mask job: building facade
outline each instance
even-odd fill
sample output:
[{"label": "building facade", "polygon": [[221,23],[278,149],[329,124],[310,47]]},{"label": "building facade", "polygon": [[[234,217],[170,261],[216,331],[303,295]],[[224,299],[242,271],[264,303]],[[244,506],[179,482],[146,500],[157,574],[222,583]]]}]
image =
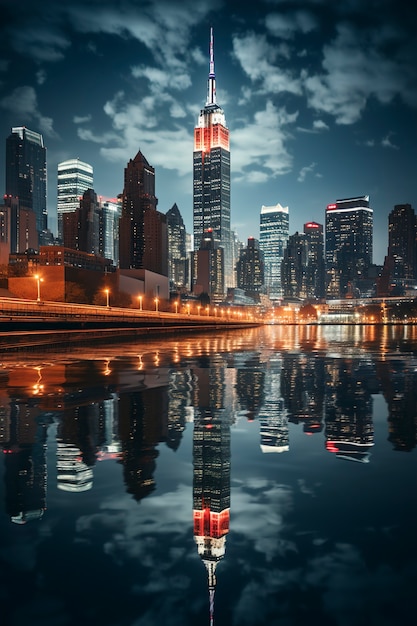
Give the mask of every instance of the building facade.
[{"label": "building facade", "polygon": [[328,205],[326,211],[326,298],[342,298],[360,294],[361,282],[367,278],[369,269],[372,263],[373,245],[373,211],[369,205],[369,195],[338,200],[334,203]]},{"label": "building facade", "polygon": [[394,281],[403,281],[412,280],[417,278],[417,225],[416,216],[414,210],[410,204],[400,204],[395,206],[389,215],[388,240],[388,256],[393,260],[393,268],[392,277]]},{"label": "building facade", "polygon": [[168,265],[170,284],[170,290],[180,290],[189,286],[189,258],[187,254],[187,235],[183,219],[176,203],[170,209],[166,214],[168,238]]},{"label": "building facade", "polygon": [[264,284],[264,267],[263,256],[259,247],[259,241],[250,236],[247,242],[247,247],[241,251],[239,260],[236,265],[237,283],[237,287],[242,290],[250,297],[255,297],[259,295]]},{"label": "building facade", "polygon": [[57,183],[57,209],[58,231],[58,238],[63,241],[63,215],[74,212],[80,207],[80,200],[87,189],[93,189],[93,167],[89,164],[82,161],[77,158],[64,161],[58,164]]},{"label": "building facade", "polygon": [[297,232],[289,236],[281,265],[281,275],[283,294],[285,298],[298,298],[303,300],[307,298],[307,278],[308,256],[308,243],[305,235]]},{"label": "building facade", "polygon": [[260,249],[264,256],[265,290],[271,300],[279,300],[283,295],[281,279],[281,263],[283,258],[289,235],[289,214],[288,207],[282,207],[279,203],[274,206],[262,206],[260,217]]},{"label": "building facade", "polygon": [[304,224],[303,230],[307,243],[307,252],[308,256],[307,260],[306,279],[307,298],[314,299],[323,299],[325,296],[325,273],[324,250],[324,240],[323,225],[312,221]]},{"label": "building facade", "polygon": [[230,150],[229,131],[226,125],[224,110],[217,104],[214,64],[213,32],[211,28],[210,39],[210,58],[207,101],[205,106],[200,112],[197,126],[194,131],[193,174],[193,221],[194,249],[198,250],[205,233],[211,229],[217,245],[224,249],[225,279],[225,287],[233,285],[233,261],[230,222]]},{"label": "building facade", "polygon": [[42,135],[23,127],[12,127],[10,136],[6,140],[6,196],[18,197],[20,207],[35,212],[36,226],[39,239],[43,239],[41,235],[47,231],[47,182],[46,151]]},{"label": "building facade", "polygon": [[155,170],[148,162],[140,150],[132,161],[132,158],[128,163],[124,175],[124,188],[122,198],[122,212],[120,222],[120,240],[119,261],[121,269],[143,269],[145,246],[144,215],[148,211],[156,211],[157,201],[155,194]]}]

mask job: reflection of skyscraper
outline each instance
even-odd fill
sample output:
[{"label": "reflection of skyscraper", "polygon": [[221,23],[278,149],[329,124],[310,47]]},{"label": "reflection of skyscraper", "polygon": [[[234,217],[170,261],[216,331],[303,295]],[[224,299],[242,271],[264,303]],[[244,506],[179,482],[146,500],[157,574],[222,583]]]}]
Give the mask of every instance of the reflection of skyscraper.
[{"label": "reflection of skyscraper", "polygon": [[361,365],[355,364],[347,360],[339,360],[335,363],[330,363],[328,369],[327,394],[325,400],[325,427],[326,449],[342,459],[364,462],[369,462],[370,449],[374,446],[374,436],[372,414],[372,398],[367,386],[367,372],[361,371]]},{"label": "reflection of skyscraper", "polygon": [[10,441],[2,448],[6,454],[5,461],[6,509],[13,523],[20,524],[41,518],[46,508],[47,471],[46,458],[46,449],[47,429],[51,420],[30,415],[30,409],[26,406],[13,404],[11,416]]},{"label": "reflection of skyscraper", "polygon": [[91,490],[93,483],[93,470],[83,461],[80,449],[76,446],[70,443],[66,443],[59,440],[57,442],[57,485],[58,489],[71,492],[81,492]]},{"label": "reflection of skyscraper", "polygon": [[218,564],[225,554],[226,536],[229,530],[230,504],[230,422],[226,411],[222,410],[222,398],[218,397],[219,384],[217,369],[213,371],[209,368],[197,370],[197,398],[193,439],[193,461],[194,465],[193,492],[193,505],[194,535],[199,553],[207,570],[210,602],[210,619],[213,624],[216,579],[215,572]]},{"label": "reflection of skyscraper", "polygon": [[158,443],[166,438],[166,422],[168,399],[166,388],[158,387],[157,388],[145,389],[139,392],[121,394],[119,402],[119,432],[121,443],[121,453],[120,462],[123,466],[124,478],[127,492],[131,494],[135,500],[139,501],[151,493],[155,488],[154,472],[156,467],[156,459],[159,453],[156,447]]},{"label": "reflection of skyscraper", "polygon": [[281,363],[280,361],[271,360],[271,367],[267,370],[265,378],[264,394],[265,400],[259,414],[260,426],[260,445],[263,453],[274,452],[284,452],[289,450],[289,435],[288,420],[284,402],[281,393],[280,373]]},{"label": "reflection of skyscraper", "polygon": [[193,197],[193,216],[194,250],[198,250],[205,233],[211,229],[216,245],[224,249],[225,287],[233,284],[232,252],[230,222],[230,156],[229,131],[226,126],[224,111],[217,103],[216,94],[213,43],[213,33],[211,29],[210,42],[210,63],[208,83],[208,91],[206,105],[200,112],[197,126],[194,131]]},{"label": "reflection of skyscraper", "polygon": [[264,386],[265,374],[263,370],[264,365],[260,362],[259,355],[253,355],[252,358],[248,359],[239,367],[237,363],[236,391],[239,401],[239,408],[245,412],[247,419],[251,421],[257,417],[264,400]]}]

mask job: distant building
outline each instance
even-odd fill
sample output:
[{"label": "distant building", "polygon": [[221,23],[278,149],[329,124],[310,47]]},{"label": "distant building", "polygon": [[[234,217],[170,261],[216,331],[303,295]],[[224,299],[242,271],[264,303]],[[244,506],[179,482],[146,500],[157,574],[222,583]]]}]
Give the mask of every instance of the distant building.
[{"label": "distant building", "polygon": [[233,282],[232,246],[230,224],[230,154],[229,131],[226,125],[224,110],[217,104],[214,66],[213,33],[211,28],[210,39],[210,57],[207,100],[205,106],[200,112],[197,126],[194,131],[193,174],[193,219],[194,249],[197,250],[207,231],[211,230],[217,247],[224,248],[224,257],[225,287],[232,286]]},{"label": "distant building", "polygon": [[193,275],[196,277],[191,290],[197,295],[206,294],[214,301],[222,301],[224,293],[224,249],[216,245],[213,232],[209,229],[205,234],[200,245],[199,250],[193,252],[192,256],[193,270]]},{"label": "distant building", "polygon": [[369,196],[343,199],[328,205],[326,211],[326,298],[336,298],[353,297],[353,295],[360,295],[361,281],[367,279],[368,271],[372,263],[373,245],[373,211],[369,205]]},{"label": "distant building", "polygon": [[259,241],[250,236],[247,242],[247,247],[241,251],[239,259],[236,266],[237,282],[238,288],[243,290],[247,296],[253,297],[257,295],[261,292],[264,282],[264,265],[263,256],[259,248]]},{"label": "distant building", "polygon": [[93,189],[93,167],[89,164],[82,161],[77,158],[64,161],[58,164],[57,185],[57,208],[58,230],[58,238],[63,242],[63,215],[74,212],[79,208],[81,198],[87,189]]},{"label": "distant building", "polygon": [[183,219],[176,202],[166,214],[168,238],[168,268],[171,290],[180,290],[189,286],[189,257],[187,253],[187,235]]},{"label": "distant building", "polygon": [[36,225],[36,216],[33,210],[21,206],[17,197],[9,196],[5,196],[3,202],[0,206],[0,264],[8,264],[9,260],[9,254],[14,253],[23,253],[28,249],[37,250],[39,241]]},{"label": "distant building", "polygon": [[32,210],[34,212],[38,237],[42,240],[42,234],[47,231],[47,184],[46,151],[41,134],[30,130],[25,127],[12,127],[10,136],[6,140],[6,196],[18,197],[20,209]]},{"label": "distant building", "polygon": [[101,254],[106,258],[112,260],[116,267],[119,263],[119,223],[121,212],[121,199],[105,200],[101,197],[99,202],[100,208],[100,218],[102,222],[101,230],[102,234],[102,245]]},{"label": "distant building", "polygon": [[140,150],[133,160],[129,161],[125,169],[124,182],[124,188],[122,198],[122,210],[120,222],[120,240],[119,261],[121,269],[144,269],[145,241],[145,213],[149,211],[156,211],[157,201],[155,194],[155,170],[148,162]]},{"label": "distant building", "polygon": [[73,212],[67,212],[62,215],[62,229],[64,246],[71,249],[78,250],[92,254],[103,256],[102,252],[103,248],[102,242],[99,206],[97,196],[93,189],[87,189],[84,193],[79,203],[79,207]]},{"label": "distant building", "polygon": [[265,288],[266,292],[273,301],[282,298],[283,293],[281,281],[281,264],[289,235],[289,216],[288,207],[282,207],[279,203],[274,206],[262,206],[260,217],[260,249],[264,254]]},{"label": "distant building", "polygon": [[303,300],[307,298],[307,277],[308,255],[308,243],[305,234],[299,234],[297,231],[294,235],[289,236],[281,265],[281,277],[283,293],[284,298],[299,298]]},{"label": "distant building", "polygon": [[308,222],[304,224],[304,232],[307,242],[307,256],[308,254],[306,273],[306,289],[308,298],[321,299],[325,297],[325,271],[324,248],[324,242],[323,225],[315,222]]}]

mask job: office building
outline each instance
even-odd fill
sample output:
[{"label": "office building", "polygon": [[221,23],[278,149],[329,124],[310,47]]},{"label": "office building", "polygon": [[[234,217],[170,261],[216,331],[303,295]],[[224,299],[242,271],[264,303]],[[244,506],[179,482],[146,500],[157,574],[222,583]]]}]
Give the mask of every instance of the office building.
[{"label": "office building", "polygon": [[417,260],[416,256],[417,252],[417,235],[416,216],[414,210],[410,204],[401,204],[395,205],[389,216],[388,241],[388,256],[392,259],[393,265],[392,280],[397,281],[412,280],[417,278]]},{"label": "office building", "polygon": [[133,160],[129,161],[124,172],[124,188],[122,198],[122,210],[120,222],[120,240],[119,261],[121,269],[144,269],[145,242],[145,212],[150,211],[156,211],[157,201],[155,194],[155,170],[148,162],[140,150]]},{"label": "office building", "polygon": [[18,198],[14,196],[5,196],[2,204],[0,204],[0,264],[8,265],[9,259],[9,255],[16,253],[25,253],[28,249],[37,250],[39,246],[39,239],[36,224],[36,216],[33,210],[21,206]]},{"label": "office building", "polygon": [[281,278],[284,298],[295,298],[303,300],[307,298],[307,284],[306,280],[308,257],[308,246],[306,236],[297,232],[289,236],[281,265]]},{"label": "office building", "polygon": [[58,238],[63,241],[63,215],[74,212],[79,208],[80,200],[87,189],[93,189],[93,167],[77,158],[64,161],[58,164],[57,187],[57,208],[58,230]]},{"label": "office building", "polygon": [[279,300],[283,294],[281,280],[281,263],[283,258],[289,235],[289,214],[288,207],[282,207],[279,203],[274,206],[262,206],[260,217],[260,249],[264,256],[265,291],[271,300]]},{"label": "office building", "polygon": [[104,200],[101,196],[99,200],[100,208],[100,218],[102,222],[101,230],[102,234],[102,247],[100,250],[100,254],[106,258],[112,260],[116,267],[119,263],[119,223],[121,212],[121,198]]},{"label": "office building", "polygon": [[224,249],[225,287],[233,285],[232,245],[230,223],[230,154],[229,131],[226,125],[224,110],[216,103],[216,86],[214,64],[213,33],[211,28],[210,39],[210,57],[207,100],[205,106],[200,112],[197,126],[194,131],[193,174],[193,221],[194,249],[197,250],[207,231],[211,230],[217,246]]},{"label": "office building", "polygon": [[369,205],[369,195],[338,200],[334,203],[328,205],[326,211],[326,297],[331,298],[342,298],[360,295],[362,281],[367,278],[368,272],[372,262],[373,240],[373,211]]},{"label": "office building", "polygon": [[321,299],[325,297],[325,273],[324,250],[324,242],[323,225],[313,221],[304,224],[304,232],[307,242],[307,252],[306,285],[307,297],[311,299]]},{"label": "office building", "polygon": [[176,202],[166,214],[168,238],[168,265],[170,284],[170,290],[180,290],[189,286],[189,258],[187,254],[187,235],[183,219]]},{"label": "office building", "polygon": [[33,211],[36,219],[36,227],[40,240],[47,229],[47,184],[46,151],[41,134],[30,130],[25,127],[12,127],[10,136],[6,140],[6,185],[5,194],[19,199],[20,208]]},{"label": "office building", "polygon": [[250,236],[247,242],[247,247],[241,251],[239,259],[236,266],[237,282],[237,287],[243,290],[247,296],[252,297],[259,296],[264,283],[264,267],[263,256],[259,248],[259,241]]},{"label": "office building", "polygon": [[219,302],[223,299],[224,291],[224,249],[218,246],[214,238],[213,232],[209,229],[204,235],[198,250],[192,253],[192,272],[195,279],[193,280],[192,291],[197,295],[205,294],[212,301]]}]

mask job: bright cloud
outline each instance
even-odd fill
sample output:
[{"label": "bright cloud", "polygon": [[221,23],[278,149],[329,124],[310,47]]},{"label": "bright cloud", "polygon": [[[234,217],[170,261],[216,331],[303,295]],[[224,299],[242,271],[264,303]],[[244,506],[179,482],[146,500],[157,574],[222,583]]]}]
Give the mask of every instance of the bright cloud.
[{"label": "bright cloud", "polygon": [[49,137],[58,137],[53,128],[53,120],[49,117],[43,116],[39,110],[36,92],[31,86],[23,86],[15,89],[10,95],[3,98],[0,102],[0,106],[5,109],[14,113],[16,117],[21,119],[23,123],[35,121],[39,128],[40,132]]}]

